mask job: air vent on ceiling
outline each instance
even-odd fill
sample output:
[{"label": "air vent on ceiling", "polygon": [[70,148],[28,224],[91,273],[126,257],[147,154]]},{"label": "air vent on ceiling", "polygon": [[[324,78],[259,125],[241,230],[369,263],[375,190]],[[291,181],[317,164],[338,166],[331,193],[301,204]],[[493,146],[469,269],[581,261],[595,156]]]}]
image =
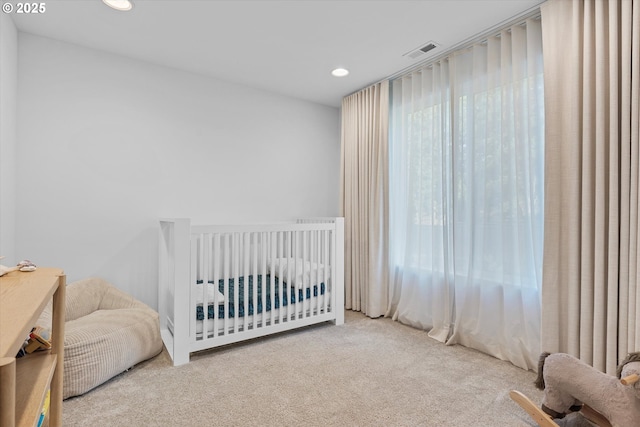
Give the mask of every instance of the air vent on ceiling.
[{"label": "air vent on ceiling", "polygon": [[431,51],[439,46],[440,45],[432,41],[429,42],[416,49],[409,51],[402,56],[406,56],[412,59],[415,59],[422,56]]}]

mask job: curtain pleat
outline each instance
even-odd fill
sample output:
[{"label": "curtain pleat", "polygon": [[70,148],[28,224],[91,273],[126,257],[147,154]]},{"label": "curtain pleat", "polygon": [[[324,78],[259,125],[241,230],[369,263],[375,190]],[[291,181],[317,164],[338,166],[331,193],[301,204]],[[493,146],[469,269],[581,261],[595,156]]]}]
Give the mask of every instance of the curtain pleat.
[{"label": "curtain pleat", "polygon": [[628,352],[637,350],[638,324],[638,191],[638,54],[640,47],[638,40],[638,0],[550,0],[542,5],[545,88],[545,234],[542,303],[542,350],[567,352],[608,373],[614,373],[617,364]]},{"label": "curtain pleat", "polygon": [[[632,4],[624,3],[621,15],[627,18],[622,30],[623,40],[628,40],[623,47],[623,63],[631,63],[628,69],[631,91],[624,93],[623,104],[629,106],[629,116],[630,126],[629,135],[622,134],[623,140],[628,142],[631,147],[630,216],[631,224],[628,243],[629,253],[628,263],[629,269],[629,276],[628,289],[625,289],[627,300],[621,302],[625,315],[622,319],[621,326],[623,339],[621,344],[631,352],[640,349],[640,271],[637,267],[640,263],[640,253],[637,248],[640,240],[640,217],[638,212],[639,200],[638,195],[640,191],[639,182],[640,142],[640,1],[635,0]],[[622,118],[626,121],[624,114]]]},{"label": "curtain pleat", "polygon": [[388,81],[383,81],[344,98],[342,104],[341,187],[340,205],[341,213],[345,218],[345,308],[362,312],[371,317],[379,317],[386,312],[388,301],[388,136],[388,119],[389,85]]}]

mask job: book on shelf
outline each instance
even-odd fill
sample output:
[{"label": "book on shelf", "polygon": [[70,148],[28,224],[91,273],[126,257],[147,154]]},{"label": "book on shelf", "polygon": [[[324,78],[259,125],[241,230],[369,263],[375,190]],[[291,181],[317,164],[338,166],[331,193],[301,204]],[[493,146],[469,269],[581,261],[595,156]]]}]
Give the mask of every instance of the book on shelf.
[{"label": "book on shelf", "polygon": [[46,395],[41,414],[40,413],[39,419],[37,425],[37,427],[41,427],[43,424],[50,405],[50,390],[48,390]]}]

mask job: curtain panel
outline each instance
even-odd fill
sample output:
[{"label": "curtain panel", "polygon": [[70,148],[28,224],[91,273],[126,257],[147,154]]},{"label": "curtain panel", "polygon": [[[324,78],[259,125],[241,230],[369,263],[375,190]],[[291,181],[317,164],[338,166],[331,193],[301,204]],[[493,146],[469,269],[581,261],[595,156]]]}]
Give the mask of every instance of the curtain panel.
[{"label": "curtain panel", "polygon": [[640,350],[639,232],[638,200],[639,164],[640,24],[640,0],[549,0],[541,6],[543,30],[546,126],[545,238],[542,301],[542,350],[566,352],[607,373],[614,374],[617,363],[629,352]]},{"label": "curtain panel", "polygon": [[468,48],[393,81],[391,90],[390,253],[391,258],[390,307],[387,314],[400,321],[429,331],[429,336],[450,344],[459,343],[482,351],[526,369],[535,369],[540,351],[540,290],[542,275],[544,125],[542,44],[540,19],[531,18]]},{"label": "curtain panel", "polygon": [[342,103],[341,178],[340,210],[345,219],[345,308],[360,311],[370,317],[378,317],[386,313],[388,302],[388,144],[389,81],[383,81],[344,98]]}]

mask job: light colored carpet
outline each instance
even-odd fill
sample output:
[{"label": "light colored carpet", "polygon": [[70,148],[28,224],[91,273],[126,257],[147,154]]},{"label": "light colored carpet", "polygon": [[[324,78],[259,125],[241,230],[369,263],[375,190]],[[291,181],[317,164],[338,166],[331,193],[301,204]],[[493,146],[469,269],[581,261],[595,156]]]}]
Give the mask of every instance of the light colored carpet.
[{"label": "light colored carpet", "polygon": [[294,426],[457,426],[525,427],[536,426],[522,409],[508,397],[509,390],[518,389],[538,403],[542,395],[533,385],[535,374],[463,346],[446,346],[431,339],[424,332],[387,319],[370,319],[359,313],[347,311],[345,325],[324,324],[194,355],[188,365],[173,368],[166,350],[156,357],[138,365],[85,395],[63,401],[63,425],[68,426]]}]

